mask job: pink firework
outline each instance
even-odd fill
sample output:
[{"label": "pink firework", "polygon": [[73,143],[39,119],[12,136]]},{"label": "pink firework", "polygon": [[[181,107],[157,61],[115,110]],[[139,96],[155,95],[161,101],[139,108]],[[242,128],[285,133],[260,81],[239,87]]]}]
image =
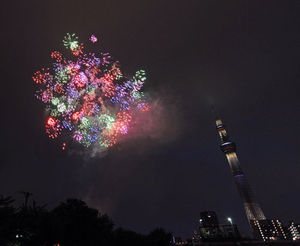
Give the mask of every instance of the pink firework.
[{"label": "pink firework", "polygon": [[95,35],[91,35],[90,40],[93,44],[94,43],[98,41],[97,37]]}]

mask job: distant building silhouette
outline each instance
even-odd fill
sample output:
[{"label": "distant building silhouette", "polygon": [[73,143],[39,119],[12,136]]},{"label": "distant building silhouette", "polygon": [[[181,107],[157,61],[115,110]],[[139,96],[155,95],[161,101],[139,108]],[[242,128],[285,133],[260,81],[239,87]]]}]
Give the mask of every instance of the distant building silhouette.
[{"label": "distant building silhouette", "polygon": [[240,234],[238,230],[236,225],[232,224],[226,225],[220,225],[218,219],[217,214],[213,211],[205,211],[200,213],[200,220],[199,218],[200,227],[199,225],[200,237],[201,241],[205,242],[222,241],[234,241],[240,239]]}]

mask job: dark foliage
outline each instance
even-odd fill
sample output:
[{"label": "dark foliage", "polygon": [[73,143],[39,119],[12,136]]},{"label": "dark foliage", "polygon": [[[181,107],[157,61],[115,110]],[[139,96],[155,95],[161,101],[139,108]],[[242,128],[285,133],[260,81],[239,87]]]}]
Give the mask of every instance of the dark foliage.
[{"label": "dark foliage", "polygon": [[11,197],[6,197],[0,196],[0,245],[9,246],[52,246],[56,245],[65,246],[118,246],[122,245],[139,246],[161,246],[170,245],[171,238],[171,234],[160,228],[154,230],[147,235],[143,235],[132,231],[121,228],[114,229],[113,223],[107,215],[99,213],[96,209],[88,207],[83,201],[76,199],[69,199],[50,211],[46,210],[46,206],[39,206],[34,200],[30,199],[31,194],[27,192],[21,192],[24,196],[24,202],[21,206],[17,208],[13,205],[14,201]]}]

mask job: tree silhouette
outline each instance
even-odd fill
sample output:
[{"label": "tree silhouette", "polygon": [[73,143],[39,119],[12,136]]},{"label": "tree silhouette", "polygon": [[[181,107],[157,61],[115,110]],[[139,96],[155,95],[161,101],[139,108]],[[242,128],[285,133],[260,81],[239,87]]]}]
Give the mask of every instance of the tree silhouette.
[{"label": "tree silhouette", "polygon": [[170,245],[170,244],[172,237],[171,233],[167,233],[163,228],[158,228],[150,232],[150,234],[148,236],[150,243],[150,245],[161,246],[163,246]]},{"label": "tree silhouette", "polygon": [[51,246],[55,245],[72,246],[118,246],[122,245],[141,246],[165,246],[170,245],[171,235],[161,228],[155,229],[148,235],[144,235],[128,230],[121,228],[114,229],[113,223],[107,215],[99,213],[96,209],[88,207],[85,202],[77,199],[69,199],[61,203],[51,211],[48,211],[45,206],[39,205],[31,198],[32,194],[28,192],[21,192],[24,196],[24,201],[18,209],[13,206],[14,200],[10,197],[6,197],[0,196],[0,246]]},{"label": "tree silhouette", "polygon": [[114,232],[114,237],[113,246],[125,245],[136,246],[147,245],[147,237],[137,233],[129,230],[125,230],[121,228],[117,228]]},{"label": "tree silhouette", "polygon": [[29,192],[24,191],[20,191],[19,193],[24,195],[24,199],[23,208],[27,208],[28,203],[30,196],[34,195],[33,194]]},{"label": "tree silhouette", "polygon": [[38,205],[36,201],[32,199],[30,204],[29,198],[33,195],[32,193],[23,191],[24,192],[19,192],[24,195],[24,201],[21,206],[17,209],[16,218],[16,224],[17,228],[16,235],[16,241],[21,245],[28,245],[33,246],[38,245],[42,245],[45,241],[44,235],[46,234],[44,229],[48,216],[48,212],[45,205]]},{"label": "tree silhouette", "polygon": [[110,220],[108,216],[104,215],[100,215],[96,209],[89,208],[83,201],[75,199],[68,199],[67,201],[62,203],[56,208],[51,212],[53,220],[54,237],[56,241],[66,246],[70,245],[74,246],[79,245],[110,245],[113,227],[113,224]]},{"label": "tree silhouette", "polygon": [[15,200],[11,197],[5,197],[1,195],[0,198],[0,245],[5,245],[9,242],[15,239],[15,233],[16,229],[15,222],[16,217],[15,214],[16,211],[12,204]]}]

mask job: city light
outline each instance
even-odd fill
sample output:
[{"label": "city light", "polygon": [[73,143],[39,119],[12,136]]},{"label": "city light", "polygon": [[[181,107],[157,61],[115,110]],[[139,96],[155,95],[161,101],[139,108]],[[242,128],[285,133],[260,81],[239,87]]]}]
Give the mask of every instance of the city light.
[{"label": "city light", "polygon": [[228,221],[231,223],[232,226],[232,218],[228,217],[227,220]]}]

